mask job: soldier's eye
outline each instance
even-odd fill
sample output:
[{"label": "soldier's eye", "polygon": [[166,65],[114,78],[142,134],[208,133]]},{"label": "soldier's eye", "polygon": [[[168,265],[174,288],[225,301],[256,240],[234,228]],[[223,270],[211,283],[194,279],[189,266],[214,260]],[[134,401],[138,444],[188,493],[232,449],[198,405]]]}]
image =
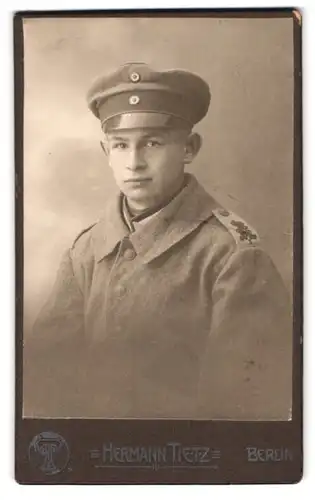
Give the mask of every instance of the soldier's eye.
[{"label": "soldier's eye", "polygon": [[114,149],[125,149],[127,148],[127,144],[122,142],[118,142],[120,143],[114,143],[113,146]]},{"label": "soldier's eye", "polygon": [[156,147],[161,146],[161,142],[157,140],[155,140],[151,139],[153,140],[148,140],[146,144],[146,146],[150,148],[152,147]]}]

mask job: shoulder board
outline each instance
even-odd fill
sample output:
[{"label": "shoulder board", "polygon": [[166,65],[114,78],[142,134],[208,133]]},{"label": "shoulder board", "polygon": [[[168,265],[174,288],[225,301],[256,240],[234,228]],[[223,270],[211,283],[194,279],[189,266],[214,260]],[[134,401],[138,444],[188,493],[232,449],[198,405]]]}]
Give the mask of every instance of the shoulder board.
[{"label": "shoulder board", "polygon": [[72,246],[72,250],[73,249],[76,243],[82,235],[89,231],[89,230],[97,224],[97,222],[96,222],[92,224],[91,225],[84,229],[78,234],[73,242]]},{"label": "shoulder board", "polygon": [[223,208],[219,208],[212,211],[214,215],[219,221],[223,225],[224,225],[229,232],[233,237],[237,244],[253,245],[259,243],[259,238],[258,234],[249,224],[234,213]]}]

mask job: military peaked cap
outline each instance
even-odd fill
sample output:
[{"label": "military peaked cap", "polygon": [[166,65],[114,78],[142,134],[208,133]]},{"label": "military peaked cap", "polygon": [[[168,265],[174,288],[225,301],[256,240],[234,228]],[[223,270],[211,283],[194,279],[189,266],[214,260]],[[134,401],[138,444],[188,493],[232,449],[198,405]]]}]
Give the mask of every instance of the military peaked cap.
[{"label": "military peaked cap", "polygon": [[191,128],[207,114],[211,98],[209,86],[202,78],[191,72],[180,70],[156,71],[144,63],[128,63],[121,66],[115,71],[96,80],[88,92],[87,99],[89,108],[100,121],[104,131],[113,128],[158,127],[184,127]]}]

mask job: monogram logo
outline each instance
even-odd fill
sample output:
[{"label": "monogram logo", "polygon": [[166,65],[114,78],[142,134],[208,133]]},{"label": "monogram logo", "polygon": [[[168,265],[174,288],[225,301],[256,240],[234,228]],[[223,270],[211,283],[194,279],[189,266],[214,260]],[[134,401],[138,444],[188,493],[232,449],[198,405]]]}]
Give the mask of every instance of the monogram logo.
[{"label": "monogram logo", "polygon": [[58,434],[53,432],[42,432],[34,437],[29,446],[29,459],[31,463],[45,474],[48,475],[53,475],[62,471],[67,465],[69,458],[69,448],[64,438]]}]

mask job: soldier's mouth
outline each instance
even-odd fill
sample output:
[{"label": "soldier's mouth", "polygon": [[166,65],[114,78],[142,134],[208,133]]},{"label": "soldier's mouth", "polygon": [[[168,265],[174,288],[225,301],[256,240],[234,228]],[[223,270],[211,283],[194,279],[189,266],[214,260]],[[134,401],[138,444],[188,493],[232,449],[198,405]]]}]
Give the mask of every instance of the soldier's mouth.
[{"label": "soldier's mouth", "polygon": [[125,180],[124,182],[127,183],[144,183],[149,182],[153,179],[149,178],[142,178],[138,177],[140,178],[134,178]]}]

